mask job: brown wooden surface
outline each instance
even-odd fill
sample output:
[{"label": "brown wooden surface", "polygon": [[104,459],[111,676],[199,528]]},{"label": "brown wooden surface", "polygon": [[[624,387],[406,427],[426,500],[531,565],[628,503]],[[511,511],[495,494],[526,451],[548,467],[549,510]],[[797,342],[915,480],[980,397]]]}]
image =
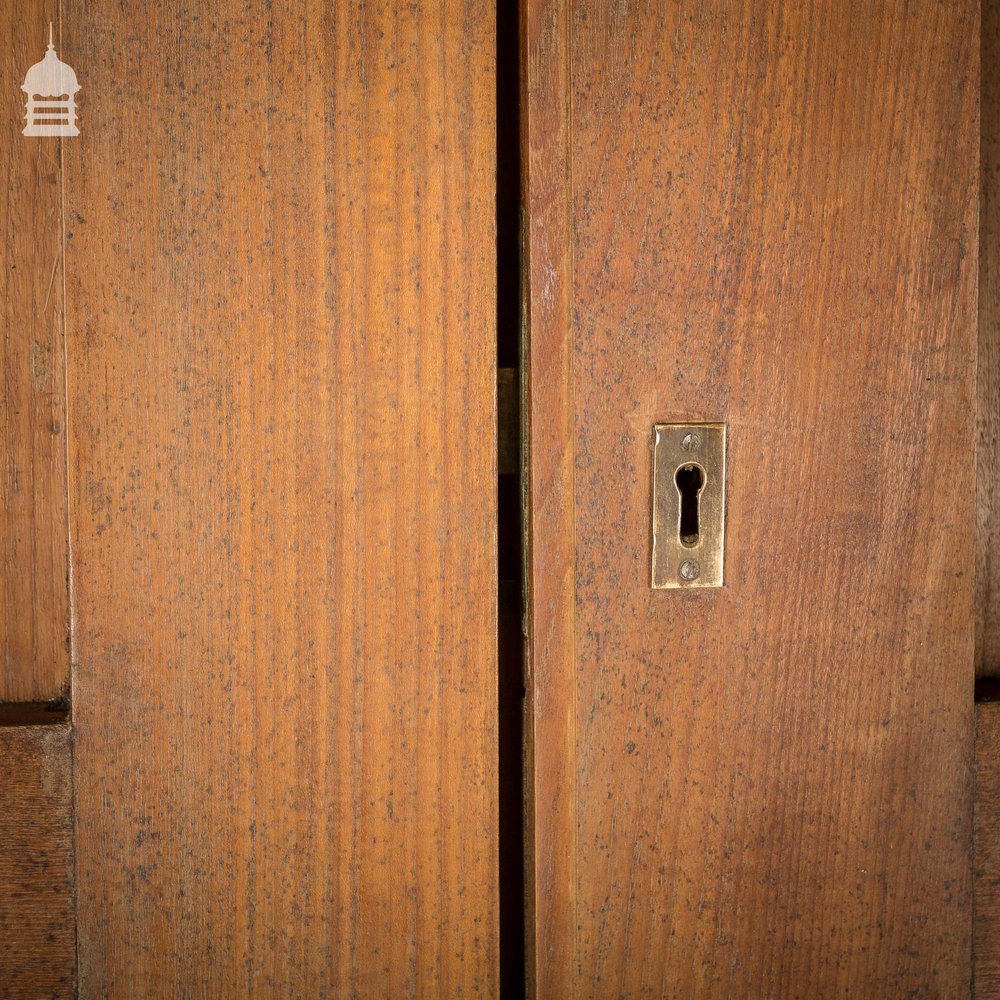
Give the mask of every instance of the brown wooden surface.
[{"label": "brown wooden surface", "polygon": [[975,825],[974,908],[974,995],[977,1000],[992,1000],[1000,997],[1000,702],[984,702],[976,705]]},{"label": "brown wooden surface", "polygon": [[979,307],[977,545],[977,675],[1000,677],[1000,546],[996,543],[1000,536],[1000,1],[982,0],[981,168]]},{"label": "brown wooden surface", "polygon": [[526,217],[525,316],[529,336],[524,367],[525,389],[523,417],[527,431],[526,499],[527,609],[530,622],[526,662],[526,821],[527,827],[526,952],[528,990],[540,997],[562,996],[575,977],[574,867],[576,859],[574,648],[574,429],[571,322],[572,306],[570,236],[572,227],[568,106],[569,56],[565,35],[569,7],[565,2],[522,2],[522,129],[523,195]]},{"label": "brown wooden surface", "polygon": [[3,253],[0,257],[0,294],[3,308],[0,359],[0,702],[55,700],[66,696],[69,680],[68,544],[67,539],[64,350],[60,139],[23,137],[25,94],[19,89],[26,71],[45,54],[49,20],[59,24],[55,0],[0,4],[0,33],[8,46],[5,79],[0,105],[5,131],[0,147],[0,187],[4,192]]},{"label": "brown wooden surface", "polygon": [[73,908],[73,838],[71,736],[67,725],[0,727],[0,883],[0,996],[6,1000],[37,1000],[42,997],[72,998],[75,974],[75,926]]},{"label": "brown wooden surface", "polygon": [[[965,996],[970,983],[970,913],[975,355],[976,345],[978,4],[764,3],[583,6],[564,0],[529,0],[526,20],[531,403],[533,779],[537,996]],[[712,592],[649,590],[651,427],[674,420],[723,420],[729,425],[726,587]]]},{"label": "brown wooden surface", "polygon": [[66,3],[67,57],[87,80],[82,136],[67,149],[68,324],[74,561],[78,582],[78,658],[74,681],[81,996],[492,996],[497,982],[494,158],[493,11],[481,0],[431,0],[411,5],[308,2],[136,3]]}]

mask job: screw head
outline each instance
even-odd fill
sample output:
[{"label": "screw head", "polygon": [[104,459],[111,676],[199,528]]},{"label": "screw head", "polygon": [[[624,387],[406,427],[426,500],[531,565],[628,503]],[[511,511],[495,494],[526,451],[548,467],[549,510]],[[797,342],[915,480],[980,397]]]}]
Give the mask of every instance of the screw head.
[{"label": "screw head", "polygon": [[700,566],[696,560],[684,560],[680,565],[678,572],[681,579],[688,582],[696,580],[700,573]]},{"label": "screw head", "polygon": [[681,448],[686,452],[696,451],[701,445],[701,436],[695,432],[688,432],[681,438]]}]

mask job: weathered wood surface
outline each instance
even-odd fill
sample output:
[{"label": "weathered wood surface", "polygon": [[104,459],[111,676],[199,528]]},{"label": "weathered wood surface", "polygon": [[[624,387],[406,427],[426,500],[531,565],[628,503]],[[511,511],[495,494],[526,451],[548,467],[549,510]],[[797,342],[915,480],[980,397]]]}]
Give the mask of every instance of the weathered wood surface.
[{"label": "weathered wood surface", "polygon": [[19,89],[26,71],[44,56],[50,20],[58,25],[58,4],[53,0],[0,5],[0,32],[7,46],[5,82],[0,102],[5,131],[0,147],[0,190],[4,191],[3,252],[0,256],[0,299],[3,309],[0,354],[0,702],[43,701],[65,698],[69,683],[68,532],[66,506],[66,399],[64,374],[61,139],[23,137],[26,95]]},{"label": "weathered wood surface", "polygon": [[977,1000],[993,1000],[1000,997],[1000,702],[983,702],[976,705],[975,824],[974,905],[974,995]]},{"label": "weathered wood surface", "polygon": [[136,3],[65,3],[69,58],[88,81],[83,134],[66,152],[69,381],[72,422],[71,488],[78,618],[75,700],[81,996],[492,996],[497,982],[496,545],[493,9],[481,0],[431,0],[411,5],[307,2]]},{"label": "weathered wood surface", "polygon": [[[1000,497],[1000,326],[1000,77],[1000,4],[995,0],[982,0],[981,154],[977,480],[977,675],[986,678],[1000,677]],[[980,1000],[1000,997],[1000,703],[990,702],[977,705],[975,807],[974,926],[974,996]]]},{"label": "weathered wood surface", "polygon": [[73,998],[75,975],[75,930],[73,884],[73,838],[71,738],[68,725],[0,727],[0,883],[0,998],[7,1000],[37,1000],[41,998]]},{"label": "weathered wood surface", "polygon": [[1000,502],[1000,1],[982,0],[981,145],[981,175],[980,230],[977,483],[977,675],[1000,677]]},{"label": "weathered wood surface", "polygon": [[[535,993],[546,996],[961,996],[969,991],[975,430],[978,4],[743,3],[584,6],[564,0],[529,0],[525,15],[531,394],[531,683],[533,695]],[[649,590],[651,426],[670,420],[725,420],[729,429],[726,587],[712,592]]]}]

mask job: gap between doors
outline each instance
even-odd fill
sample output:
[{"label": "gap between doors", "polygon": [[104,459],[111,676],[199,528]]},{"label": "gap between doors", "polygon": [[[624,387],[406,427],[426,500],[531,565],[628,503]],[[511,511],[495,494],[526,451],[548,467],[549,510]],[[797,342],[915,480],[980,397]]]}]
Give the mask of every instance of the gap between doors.
[{"label": "gap between doors", "polygon": [[501,0],[497,5],[496,40],[496,167],[497,353],[498,677],[498,850],[500,998],[514,1000],[525,996],[525,880],[523,714],[525,689],[522,623],[524,611],[520,431],[521,273],[521,195],[519,5],[517,0]]}]

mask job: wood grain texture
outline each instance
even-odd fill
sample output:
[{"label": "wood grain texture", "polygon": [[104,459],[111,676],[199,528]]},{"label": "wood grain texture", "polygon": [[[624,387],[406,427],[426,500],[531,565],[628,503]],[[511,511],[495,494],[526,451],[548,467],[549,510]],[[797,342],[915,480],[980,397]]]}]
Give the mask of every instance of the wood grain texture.
[{"label": "wood grain texture", "polygon": [[976,742],[975,797],[974,934],[974,983],[973,994],[977,1000],[990,1000],[1000,997],[1000,702],[983,702],[976,705]]},{"label": "wood grain texture", "polygon": [[996,543],[1000,536],[1000,1],[982,0],[981,75],[981,166],[977,457],[977,676],[1000,677],[1000,546]]},{"label": "wood grain texture", "polygon": [[575,755],[576,723],[574,636],[574,439],[571,264],[572,194],[570,179],[569,50],[565,40],[568,6],[563,0],[522,3],[522,195],[526,209],[526,240],[523,296],[527,343],[523,361],[525,389],[522,414],[526,432],[526,602],[530,625],[526,643],[525,726],[527,860],[526,865],[527,987],[529,995],[547,998],[564,995],[570,970],[576,969],[576,919],[574,911],[576,847]]},{"label": "wood grain texture", "polygon": [[6,81],[0,101],[5,130],[0,148],[0,187],[5,192],[3,253],[0,257],[0,292],[3,312],[2,351],[0,355],[0,702],[43,701],[66,697],[69,681],[68,538],[67,531],[62,236],[60,139],[23,137],[25,96],[19,88],[27,69],[44,56],[50,20],[59,24],[55,1],[0,4],[0,31],[8,46]]},{"label": "wood grain texture", "polygon": [[[732,997],[966,995],[969,989],[973,611],[974,434],[976,329],[978,4],[763,3],[572,4],[569,0],[529,0],[526,38],[531,390],[533,785],[537,996],[622,996]],[[722,420],[729,427],[726,587],[713,591],[649,590],[651,426],[675,420]]]},{"label": "wood grain texture", "polygon": [[75,683],[81,996],[495,996],[497,976],[496,544],[493,10],[481,0],[429,0],[408,5],[307,2],[68,2],[64,6],[72,56],[89,80],[86,128],[68,153],[68,331],[73,422],[71,480],[79,633]]},{"label": "wood grain texture", "polygon": [[33,1000],[74,997],[75,974],[75,926],[73,902],[73,833],[71,735],[67,725],[0,727],[0,873],[0,996],[6,1000]]}]

